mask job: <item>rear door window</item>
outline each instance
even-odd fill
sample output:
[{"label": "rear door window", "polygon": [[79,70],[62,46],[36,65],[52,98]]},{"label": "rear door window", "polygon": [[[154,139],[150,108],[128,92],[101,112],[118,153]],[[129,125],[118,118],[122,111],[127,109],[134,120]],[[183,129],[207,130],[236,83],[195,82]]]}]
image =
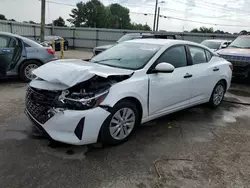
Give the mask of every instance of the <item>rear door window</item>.
[{"label": "rear door window", "polygon": [[194,65],[208,62],[207,59],[206,52],[205,54],[205,49],[199,47],[193,46],[189,46],[190,51],[192,60]]}]

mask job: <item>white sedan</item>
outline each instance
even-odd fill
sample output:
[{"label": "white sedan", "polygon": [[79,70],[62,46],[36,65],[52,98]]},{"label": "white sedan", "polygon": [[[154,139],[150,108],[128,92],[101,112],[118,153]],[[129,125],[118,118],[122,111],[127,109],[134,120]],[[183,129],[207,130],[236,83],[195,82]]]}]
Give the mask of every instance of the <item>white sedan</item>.
[{"label": "white sedan", "polygon": [[99,141],[105,144],[115,145],[126,141],[138,125],[168,114],[193,106],[204,103],[209,103],[212,107],[216,107],[220,105],[226,91],[230,86],[232,74],[232,65],[227,61],[219,57],[204,46],[194,43],[186,41],[157,39],[139,39],[121,43],[96,56],[89,62],[78,60],[59,60],[46,64],[32,72],[38,77],[29,84],[26,97],[26,113],[33,123],[41,130],[54,140],[70,144],[79,145],[91,144]]}]

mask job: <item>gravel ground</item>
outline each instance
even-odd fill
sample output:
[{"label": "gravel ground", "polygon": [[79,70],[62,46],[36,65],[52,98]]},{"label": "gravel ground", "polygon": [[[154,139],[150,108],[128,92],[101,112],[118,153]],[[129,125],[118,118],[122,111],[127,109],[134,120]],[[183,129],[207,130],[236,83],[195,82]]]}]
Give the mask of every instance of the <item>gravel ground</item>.
[{"label": "gravel ground", "polygon": [[[73,146],[52,143],[36,134],[32,125],[23,113],[26,84],[14,79],[9,81],[0,81],[0,102],[1,106],[0,123],[0,187],[12,188],[57,188],[61,187],[88,188],[193,188],[230,188],[241,188],[250,187],[250,131],[249,120],[250,106],[239,105],[225,102],[217,109],[210,109],[204,105],[189,109],[163,117],[140,126],[128,142],[115,147],[107,147],[103,148],[99,145],[83,146]],[[227,100],[246,102],[250,97],[250,86],[233,85],[227,96]]]}]

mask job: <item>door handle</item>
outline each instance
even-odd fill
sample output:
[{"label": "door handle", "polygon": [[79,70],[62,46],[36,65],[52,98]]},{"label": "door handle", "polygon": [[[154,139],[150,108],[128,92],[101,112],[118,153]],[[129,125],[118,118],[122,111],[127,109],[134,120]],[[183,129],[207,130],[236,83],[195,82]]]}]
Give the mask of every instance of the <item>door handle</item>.
[{"label": "door handle", "polygon": [[183,77],[185,78],[189,78],[193,76],[192,74],[186,73],[187,74]]},{"label": "door handle", "polygon": [[218,67],[214,67],[213,71],[219,71],[219,68]]},{"label": "door handle", "polygon": [[2,52],[9,52],[11,51],[7,49],[3,49]]}]

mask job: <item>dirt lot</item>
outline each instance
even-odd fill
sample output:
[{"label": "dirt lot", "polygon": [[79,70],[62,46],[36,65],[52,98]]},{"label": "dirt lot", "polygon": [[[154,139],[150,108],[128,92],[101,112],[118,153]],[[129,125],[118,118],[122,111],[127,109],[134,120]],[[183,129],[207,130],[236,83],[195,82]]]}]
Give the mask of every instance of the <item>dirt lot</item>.
[{"label": "dirt lot", "polygon": [[[206,188],[210,187],[217,188],[241,188],[250,187],[250,118],[250,106],[240,105],[224,102],[220,108],[213,110],[204,105],[172,114],[140,126],[128,142],[119,146],[102,148],[96,145],[92,146],[70,146],[61,144],[52,144],[47,140],[40,137],[34,132],[31,124],[23,113],[26,84],[14,79],[10,81],[0,81],[0,102],[1,106],[0,123],[0,187],[12,188],[32,188],[36,187],[43,188],[57,188],[61,187],[78,188],[154,188],[190,188]],[[250,86],[234,85],[228,94],[226,100],[242,102],[250,102]]]}]

